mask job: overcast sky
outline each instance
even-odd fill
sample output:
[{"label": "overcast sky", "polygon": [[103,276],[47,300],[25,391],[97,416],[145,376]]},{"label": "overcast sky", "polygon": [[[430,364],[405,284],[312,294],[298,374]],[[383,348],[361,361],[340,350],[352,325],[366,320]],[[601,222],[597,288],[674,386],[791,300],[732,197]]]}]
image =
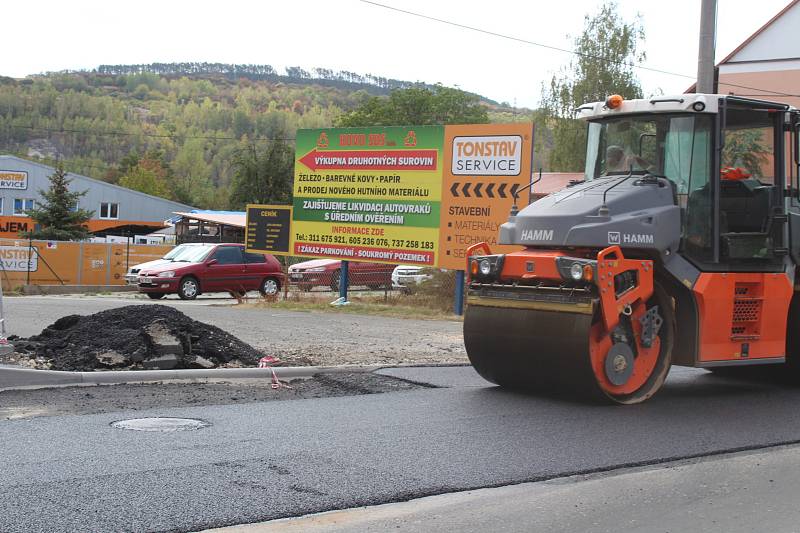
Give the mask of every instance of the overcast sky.
[{"label": "overcast sky", "polygon": [[[41,72],[68,69],[91,69],[100,64],[117,64],[190,61],[270,64],[278,68],[287,66],[320,67],[456,86],[496,100],[533,108],[538,103],[542,83],[570,59],[568,54],[426,20],[355,0],[254,1],[238,0],[139,0],[135,2],[72,0],[18,0],[3,3],[2,52],[0,56],[0,75],[18,77]],[[571,48],[572,37],[581,32],[584,14],[597,12],[601,0],[491,0],[376,0],[380,3],[517,38],[563,48]],[[700,0],[618,0],[619,13],[628,20],[641,14],[646,33],[647,66],[689,76],[696,74]],[[721,59],[780,10],[790,0],[719,0],[717,59]],[[638,71],[647,95],[659,89],[667,93],[682,92],[694,81],[684,77]]]}]

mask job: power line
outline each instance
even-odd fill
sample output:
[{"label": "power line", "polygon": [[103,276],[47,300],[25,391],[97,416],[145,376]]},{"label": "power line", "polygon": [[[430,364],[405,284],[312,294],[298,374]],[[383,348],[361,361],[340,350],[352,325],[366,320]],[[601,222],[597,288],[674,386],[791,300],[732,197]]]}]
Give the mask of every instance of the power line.
[{"label": "power line", "polygon": [[[673,72],[636,63],[615,60],[593,54],[589,54],[525,39],[448,20],[376,2],[372,0],[358,0],[363,3],[447,25],[480,33],[525,44],[605,62],[609,63],[687,79],[696,80],[696,76]],[[723,82],[718,82],[727,86],[764,92],[774,96],[795,97],[800,97],[798,94],[788,94],[765,89]]]},{"label": "power line", "polygon": [[602,61],[659,73],[682,77],[694,80],[696,76],[691,76],[642,65],[634,63],[615,60],[595,55],[533,41],[501,33],[451,21],[391,6],[368,0],[360,0],[361,2],[375,6],[421,18],[464,29],[522,43],[543,48]]},{"label": "power line", "polygon": [[[224,140],[241,141],[240,138],[229,136],[203,136],[172,134],[156,134],[141,132],[137,133],[133,132],[107,131],[102,132],[61,128],[51,128],[31,126],[15,125],[6,125],[11,128],[39,131],[54,133],[74,133],[99,136],[128,137],[136,137],[140,136],[153,138],[188,139],[215,140]],[[248,141],[295,141],[295,137],[254,137]]]}]

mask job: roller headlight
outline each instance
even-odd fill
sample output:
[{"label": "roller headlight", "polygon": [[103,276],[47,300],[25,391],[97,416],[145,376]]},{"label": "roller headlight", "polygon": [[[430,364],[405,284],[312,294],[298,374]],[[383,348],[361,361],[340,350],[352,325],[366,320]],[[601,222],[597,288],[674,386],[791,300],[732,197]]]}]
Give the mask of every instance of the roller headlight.
[{"label": "roller headlight", "polygon": [[163,271],[165,272],[161,272],[156,276],[159,278],[171,278],[175,277],[175,272],[173,271]]},{"label": "roller headlight", "polygon": [[469,267],[469,271],[471,279],[482,283],[498,281],[502,271],[504,255],[490,255],[488,256],[474,256],[470,258]]},{"label": "roller headlight", "polygon": [[583,277],[584,273],[584,269],[582,264],[576,262],[571,265],[569,273],[571,278],[575,281],[580,281]]},{"label": "roller headlight", "polygon": [[592,283],[595,277],[595,272],[597,267],[596,260],[563,256],[556,258],[556,265],[559,273],[564,280],[571,282]]}]

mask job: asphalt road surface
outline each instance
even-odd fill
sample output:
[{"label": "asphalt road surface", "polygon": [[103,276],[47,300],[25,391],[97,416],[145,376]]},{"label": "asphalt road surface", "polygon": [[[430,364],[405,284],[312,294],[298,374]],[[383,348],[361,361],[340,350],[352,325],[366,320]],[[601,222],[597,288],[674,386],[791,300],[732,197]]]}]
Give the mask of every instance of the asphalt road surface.
[{"label": "asphalt road surface", "polygon": [[560,533],[591,532],[620,533],[684,532],[727,533],[772,531],[797,532],[800,513],[797,508],[796,494],[800,488],[800,447],[792,446],[683,461],[655,466],[619,470],[587,476],[581,475],[547,481],[439,495],[404,502],[321,513],[302,517],[214,529],[213,533],[375,533],[390,531],[405,533],[496,532],[537,532]]},{"label": "asphalt road surface", "polygon": [[[418,497],[608,471],[675,460],[800,442],[800,389],[720,378],[702,371],[675,369],[661,393],[646,404],[626,407],[585,405],[560,399],[519,394],[486,385],[468,367],[392,370],[388,373],[442,387],[373,395],[181,408],[75,416],[57,416],[0,422],[0,473],[0,531],[189,531],[411,499]],[[111,428],[110,423],[131,416],[169,416],[199,418],[212,425],[199,430],[173,433],[147,433]],[[639,505],[650,505],[655,526],[665,506],[690,505],[697,480],[688,479],[686,488],[674,485],[675,494],[685,493],[666,502],[637,499]],[[718,472],[709,491],[717,490],[717,483],[741,482],[741,470],[731,470],[731,478]],[[762,493],[753,492],[751,513],[767,513]],[[549,513],[553,521],[566,507],[532,508],[531,513]],[[611,501],[619,497],[613,485],[600,485]],[[619,530],[625,530],[626,515],[619,515]],[[608,508],[609,514],[625,508],[618,503]],[[608,514],[602,523],[611,525],[615,516]]]}]

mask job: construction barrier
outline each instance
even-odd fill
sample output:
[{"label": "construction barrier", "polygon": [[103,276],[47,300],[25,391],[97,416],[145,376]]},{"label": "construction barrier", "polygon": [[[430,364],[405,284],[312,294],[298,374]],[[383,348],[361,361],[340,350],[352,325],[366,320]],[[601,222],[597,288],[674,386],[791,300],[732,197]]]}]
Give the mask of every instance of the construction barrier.
[{"label": "construction barrier", "polygon": [[59,285],[110,286],[126,284],[124,278],[129,266],[160,258],[173,248],[169,245],[148,245],[27,240],[21,239],[0,239],[0,279],[4,290],[12,290],[25,285]]}]

